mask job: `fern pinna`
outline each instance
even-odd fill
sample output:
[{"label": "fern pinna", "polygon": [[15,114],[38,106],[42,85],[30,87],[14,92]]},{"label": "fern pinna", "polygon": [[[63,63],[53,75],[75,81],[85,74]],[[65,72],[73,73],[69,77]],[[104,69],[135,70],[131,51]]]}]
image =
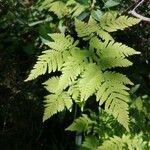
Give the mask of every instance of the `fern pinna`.
[{"label": "fern pinna", "polygon": [[[126,76],[118,72],[114,72],[114,68],[119,67],[127,67],[132,65],[132,62],[127,59],[128,56],[134,55],[140,53],[133,49],[121,43],[115,42],[110,33],[118,30],[122,30],[130,26],[137,24],[140,20],[133,18],[125,16],[120,16],[115,13],[107,12],[100,18],[102,19],[98,22],[91,17],[88,22],[80,21],[82,20],[75,19],[75,29],[79,38],[75,41],[70,35],[66,35],[62,33],[57,33],[49,34],[52,40],[47,44],[49,48],[48,50],[44,51],[42,55],[38,57],[38,59],[29,76],[26,81],[32,80],[43,74],[48,73],[59,71],[62,74],[59,76],[54,76],[44,83],[45,88],[51,93],[46,97],[45,103],[45,107],[43,119],[44,121],[49,118],[53,115],[67,108],[67,109],[71,110],[73,103],[73,101],[81,104],[81,108],[83,109],[86,102],[90,96],[95,95],[100,107],[104,103],[106,112],[114,116],[118,121],[121,124],[129,131],[129,120],[128,109],[129,95],[128,91],[129,89],[126,85],[130,84],[131,85],[133,84]],[[80,39],[85,40],[88,44],[84,47],[79,46]],[[113,71],[111,70],[113,67]]]}]

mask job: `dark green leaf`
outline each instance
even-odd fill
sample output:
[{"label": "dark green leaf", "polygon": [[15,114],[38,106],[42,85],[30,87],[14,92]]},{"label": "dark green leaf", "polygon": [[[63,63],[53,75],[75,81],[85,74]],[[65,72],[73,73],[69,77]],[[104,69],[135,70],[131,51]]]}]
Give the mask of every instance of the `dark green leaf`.
[{"label": "dark green leaf", "polygon": [[119,2],[117,2],[113,0],[109,0],[105,3],[104,8],[108,8],[113,7],[119,5]]}]

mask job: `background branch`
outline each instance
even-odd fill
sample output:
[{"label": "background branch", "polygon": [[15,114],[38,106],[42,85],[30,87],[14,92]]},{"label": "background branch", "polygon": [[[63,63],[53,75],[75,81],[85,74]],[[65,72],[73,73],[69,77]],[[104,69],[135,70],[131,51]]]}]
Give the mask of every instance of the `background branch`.
[{"label": "background branch", "polygon": [[141,0],[141,2],[140,0],[138,4],[137,2],[137,5],[132,9],[134,10],[129,11],[128,14],[130,14],[144,21],[150,22],[150,18],[143,16],[137,13],[135,10],[144,3],[145,0]]}]

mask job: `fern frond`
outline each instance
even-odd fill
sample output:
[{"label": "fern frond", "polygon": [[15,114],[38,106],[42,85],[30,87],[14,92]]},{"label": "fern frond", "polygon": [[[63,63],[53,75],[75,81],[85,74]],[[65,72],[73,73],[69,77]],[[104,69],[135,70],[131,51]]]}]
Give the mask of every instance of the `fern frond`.
[{"label": "fern frond", "polygon": [[102,145],[98,147],[98,150],[120,150],[125,149],[132,150],[136,149],[134,150],[142,150],[143,148],[143,150],[147,147],[146,146],[147,143],[143,141],[142,136],[140,135],[136,135],[133,137],[130,136],[132,135],[124,135],[124,133],[122,137],[120,137],[116,136],[112,137],[108,140],[104,141]]},{"label": "fern frond", "polygon": [[89,5],[87,2],[87,4],[85,3],[83,4],[74,0],[63,1],[57,0],[53,0],[47,1],[49,0],[44,0],[44,1],[41,6],[41,8],[46,9],[47,9],[55,14],[60,18],[64,17],[66,15],[70,15],[70,13],[72,17],[77,17],[83,12],[84,12]]},{"label": "fern frond", "polygon": [[65,108],[70,109],[72,106],[72,100],[70,96],[65,92],[60,93],[62,94],[51,94],[45,97],[46,98],[45,103],[47,103],[43,106],[45,106],[43,120],[44,121],[46,120],[58,112],[60,112],[64,110]]},{"label": "fern frond", "polygon": [[124,144],[122,140],[120,137],[115,136],[112,138],[109,139],[111,140],[103,141],[105,142],[101,145],[103,146],[98,147],[98,150],[123,150],[121,149],[125,146],[125,142]]},{"label": "fern frond", "polygon": [[56,50],[57,51],[64,52],[62,51],[68,50],[74,48],[76,48],[74,47],[78,44],[77,40],[75,43],[74,40],[70,35],[69,37],[69,35],[65,37],[65,35],[63,34],[57,33],[53,33],[55,34],[50,34],[48,35],[52,38],[53,42],[49,42],[47,45],[52,49]]},{"label": "fern frond", "polygon": [[[115,42],[109,33],[119,30],[122,30],[137,23],[141,20],[125,16],[118,16],[118,13],[106,12],[101,18],[99,22],[90,17],[87,23],[78,19],[75,19],[75,29],[78,35],[80,42],[74,40],[74,38],[69,35],[61,34],[59,33],[49,34],[51,41],[47,45],[49,46],[50,50],[45,51],[38,59],[29,76],[26,81],[31,80],[47,72],[49,73],[58,71],[62,74],[58,77],[53,77],[44,83],[45,87],[51,94],[46,97],[46,101],[43,120],[47,119],[53,115],[67,108],[68,110],[72,105],[72,98],[77,104],[82,103],[81,110],[89,97],[95,94],[96,98],[100,105],[104,104],[105,110],[116,118],[120,124],[121,124],[128,130],[129,117],[128,112],[128,108],[129,94],[128,92],[129,88],[125,85],[129,84],[132,85],[132,82],[124,75],[109,70],[116,67],[127,67],[133,64],[126,58],[139,53],[133,49],[121,43]],[[65,0],[44,0],[42,6],[56,14],[60,18],[66,16],[73,18],[78,17],[89,8],[89,1]],[[87,130],[87,125],[91,123],[91,120],[85,115],[76,120],[67,130],[81,132]],[[81,44],[83,39],[85,43]]]},{"label": "fern frond", "polygon": [[43,9],[47,9],[51,12],[52,12],[58,16],[60,18],[62,18],[64,16],[65,4],[63,1],[57,0],[44,0],[44,2],[42,2],[41,8]]},{"label": "fern frond", "polygon": [[121,125],[123,125],[128,132],[129,130],[129,107],[126,101],[124,101],[128,98],[120,94],[116,93],[117,94],[111,94],[107,100],[105,104],[105,108],[106,112],[107,112],[113,115]]},{"label": "fern frond", "polygon": [[101,17],[100,24],[101,28],[107,31],[108,32],[113,32],[119,30],[123,30],[128,27],[130,27],[139,23],[141,20],[136,18],[125,16],[118,16],[118,14],[117,13],[107,12]]},{"label": "fern frond", "polygon": [[107,44],[99,43],[103,45],[101,46],[106,49],[104,50],[103,51],[103,56],[105,53],[105,56],[107,56],[110,55],[108,56],[119,57],[117,56],[122,57],[126,57],[137,54],[140,54],[140,52],[138,52],[131,48],[127,46],[122,44],[123,43],[113,42],[115,41],[110,41],[107,45],[107,47],[103,47]]},{"label": "fern frond", "polygon": [[117,42],[111,41],[103,41],[105,42],[100,41],[97,37],[92,37],[90,41],[90,49],[96,49],[96,53],[99,57],[99,59],[97,59],[97,63],[101,66],[102,70],[104,70],[117,67],[127,67],[131,65],[133,64],[126,58],[126,57],[137,54],[141,54],[138,52],[137,52],[133,49],[127,46]]},{"label": "fern frond", "polygon": [[95,25],[94,23],[94,26],[92,23],[90,24],[84,22],[77,19],[75,21],[75,27],[77,28],[75,28],[78,35],[78,37],[85,37],[89,36],[93,33],[97,31],[99,28],[96,23]]},{"label": "fern frond", "polygon": [[100,62],[98,62],[102,69],[103,70],[109,69],[117,67],[127,67],[132,65],[132,62],[127,59],[123,58],[119,58],[107,57],[103,57],[98,61]]},{"label": "fern frond", "polygon": [[[108,81],[114,82],[115,85],[116,81],[118,83],[124,84],[127,85],[125,84],[133,85],[133,83],[126,77],[127,76],[120,73],[118,73],[111,71],[112,72],[108,71],[107,71],[103,74],[105,74],[105,80]],[[113,80],[116,79],[118,80]]]},{"label": "fern frond", "polygon": [[62,71],[62,75],[60,76],[59,87],[61,89],[66,89],[68,86],[69,85],[76,80],[79,75],[80,75],[84,68],[84,64],[83,59],[81,56],[80,58],[78,57],[79,58],[73,57],[69,57],[67,61],[63,64],[63,66],[61,70]]},{"label": "fern frond", "polygon": [[[105,110],[109,113],[113,115],[118,121],[121,124],[128,130],[129,130],[128,127],[129,120],[128,111],[129,107],[127,103],[129,102],[129,100],[128,95],[129,95],[127,91],[129,89],[123,84],[132,84],[126,77],[120,74],[113,72],[104,72],[103,76],[104,78],[104,83],[100,84],[102,85],[98,87],[98,90],[96,94],[97,101],[100,101],[100,105],[102,105],[105,101]],[[120,77],[120,79],[118,78],[115,77]],[[108,78],[109,76],[109,80]]]},{"label": "fern frond", "polygon": [[86,132],[88,130],[88,126],[94,122],[85,114],[82,114],[82,116],[74,120],[74,121],[70,126],[65,129],[65,130],[70,131],[75,131],[79,133],[84,132]]},{"label": "fern frond", "polygon": [[70,50],[70,54],[65,61],[61,70],[62,74],[60,77],[59,84],[59,89],[61,90],[65,89],[75,81],[83,71],[85,66],[86,66],[87,60],[88,62],[87,57],[91,54],[86,50],[81,51],[80,49],[76,48]]},{"label": "fern frond", "polygon": [[46,60],[48,59],[40,58],[42,59],[38,59],[36,63],[30,73],[28,77],[25,81],[29,81],[34,79],[41,75],[45,74],[47,71],[47,61]]},{"label": "fern frond", "polygon": [[89,22],[87,23],[84,22],[77,19],[75,20],[76,32],[78,33],[78,37],[87,37],[95,34],[96,35],[97,35],[104,40],[109,41],[109,40],[113,40],[112,36],[107,32],[102,29],[94,19],[90,18]]},{"label": "fern frond", "polygon": [[78,85],[76,83],[71,86],[70,87],[68,90],[68,93],[71,95],[75,102],[77,102],[78,101],[80,97],[80,93]]},{"label": "fern frond", "polygon": [[47,80],[47,81],[43,83],[44,87],[51,93],[57,93],[59,88],[58,86],[59,84],[59,77],[53,77]]},{"label": "fern frond", "polygon": [[49,11],[51,11],[55,13],[59,18],[61,18],[66,14],[65,10],[66,11],[65,3],[61,1],[58,1],[51,3],[51,8],[50,6]]},{"label": "fern frond", "polygon": [[81,95],[81,101],[85,101],[91,96],[95,93],[96,89],[100,86],[101,82],[103,82],[103,78],[102,73],[99,67],[95,64],[90,63],[92,64],[87,65],[83,74],[82,75],[80,80],[79,81],[79,88]]},{"label": "fern frond", "polygon": [[75,0],[74,3],[69,3],[71,4],[67,3],[67,6],[75,4],[74,5],[74,6],[72,10],[71,9],[70,14],[72,14],[73,19],[74,17],[78,17],[81,13],[85,11],[86,8],[85,5],[83,5],[79,3],[78,4]]},{"label": "fern frond", "polygon": [[97,37],[93,37],[92,39],[91,37],[90,44],[91,47],[96,49],[98,51],[96,51],[99,56],[102,57],[110,57],[117,58],[115,57],[122,58],[127,57],[132,55],[139,54],[141,53],[139,52],[138,52],[131,48],[121,43],[112,41],[103,41],[105,42],[100,41]]},{"label": "fern frond", "polygon": [[98,32],[97,33],[100,38],[107,41],[112,40],[113,41],[114,40],[112,36],[107,32],[101,29],[100,29],[96,31]]},{"label": "fern frond", "polygon": [[28,78],[24,81],[29,81],[34,79],[41,75],[45,74],[48,70],[48,74],[49,73],[53,72],[51,71],[55,72],[56,70],[60,70],[61,66],[62,68],[63,61],[62,54],[59,52],[52,50],[46,50],[48,51],[44,51],[42,55],[38,57],[37,63],[34,66],[30,73]]},{"label": "fern frond", "polygon": [[95,137],[97,136],[87,136],[86,138],[85,136],[85,141],[83,142],[82,147],[83,147],[90,150],[97,150],[98,146],[99,146],[99,142],[97,138]]},{"label": "fern frond", "polygon": [[40,8],[46,9],[50,7],[52,2],[56,0],[44,0],[41,5]]}]

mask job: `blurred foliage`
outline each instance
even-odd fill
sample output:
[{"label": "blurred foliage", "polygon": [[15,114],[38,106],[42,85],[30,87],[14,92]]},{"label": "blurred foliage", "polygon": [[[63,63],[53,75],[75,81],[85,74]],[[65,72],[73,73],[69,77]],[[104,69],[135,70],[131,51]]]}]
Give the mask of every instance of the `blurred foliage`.
[{"label": "blurred foliage", "polygon": [[[69,114],[65,112],[55,116],[51,119],[44,123],[42,123],[43,108],[43,96],[47,94],[47,93],[40,84],[48,77],[40,78],[31,83],[24,83],[24,80],[35,62],[36,58],[41,52],[45,48],[43,44],[48,38],[47,33],[52,32],[52,28],[58,31],[58,25],[60,25],[55,15],[44,10],[42,12],[37,5],[37,0],[0,0],[0,149],[5,150],[29,150],[33,149],[38,150],[49,150],[47,149],[56,150],[73,150],[75,146],[75,134],[73,133],[64,132],[64,130],[72,121],[74,117],[74,114]],[[139,133],[143,132],[144,139],[149,142],[150,138],[150,113],[149,109],[150,105],[150,25],[146,22],[143,22],[138,26],[131,28],[133,29],[128,29],[123,32],[118,32],[115,36],[117,41],[120,41],[128,45],[141,52],[141,56],[131,58],[134,62],[134,66],[133,66],[127,70],[128,75],[135,85],[131,90],[131,98],[132,100],[130,113],[131,119],[132,133]],[[101,9],[109,9],[114,10],[118,9],[120,13],[127,14],[129,6],[132,10],[135,0],[117,0],[113,3],[109,0],[101,0],[99,3],[100,7],[104,1],[106,7]],[[146,1],[142,6],[138,8],[138,12],[146,17],[150,15],[150,1]],[[94,109],[94,103],[89,103],[88,105]],[[119,133],[113,133],[115,131],[108,133],[109,135],[115,134],[119,135]],[[91,113],[92,117],[97,119],[93,113]],[[105,127],[109,130],[110,129],[109,125]],[[78,116],[81,112],[76,112]],[[94,11],[92,15],[96,15]],[[75,107],[72,111],[76,111]],[[101,122],[105,124],[105,120]],[[116,128],[120,128],[117,125]]]}]

